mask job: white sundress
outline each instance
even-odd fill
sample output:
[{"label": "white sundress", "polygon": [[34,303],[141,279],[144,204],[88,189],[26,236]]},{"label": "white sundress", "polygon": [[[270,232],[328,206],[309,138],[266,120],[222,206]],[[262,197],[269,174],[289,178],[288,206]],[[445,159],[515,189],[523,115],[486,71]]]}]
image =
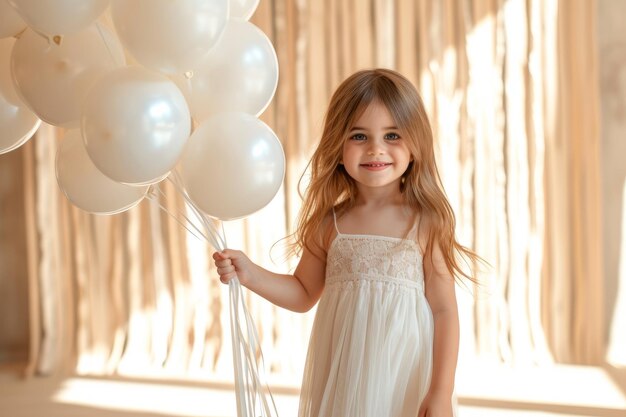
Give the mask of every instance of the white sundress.
[{"label": "white sundress", "polygon": [[405,239],[373,235],[343,234],[339,232],[335,216],[337,235],[331,244],[327,256],[325,289],[318,305],[310,339],[301,392],[299,417],[417,417],[419,406],[429,387],[432,367],[433,317],[425,296],[422,255],[413,229]]}]

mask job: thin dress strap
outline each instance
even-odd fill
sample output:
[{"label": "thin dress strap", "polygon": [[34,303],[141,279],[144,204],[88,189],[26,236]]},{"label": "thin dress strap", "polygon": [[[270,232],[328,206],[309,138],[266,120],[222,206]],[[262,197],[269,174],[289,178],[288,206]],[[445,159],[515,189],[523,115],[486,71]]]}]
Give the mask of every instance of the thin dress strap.
[{"label": "thin dress strap", "polygon": [[417,222],[417,219],[414,219],[412,227],[411,227],[407,233],[407,239],[418,241],[418,234],[419,224],[421,220],[421,216]]},{"label": "thin dress strap", "polygon": [[418,221],[415,221],[411,231],[410,230],[409,235],[412,235],[411,239],[414,240],[421,255],[424,256],[424,249],[421,245],[419,234],[419,231],[421,223],[422,217],[420,216]]},{"label": "thin dress strap", "polygon": [[411,228],[407,234],[407,236],[409,236],[413,234],[417,235],[417,230],[418,222],[416,221],[414,221],[412,226]]},{"label": "thin dress strap", "polygon": [[338,228],[337,221],[336,213],[334,208],[333,206],[332,210],[334,222],[335,228],[338,235],[342,234],[340,233]]}]

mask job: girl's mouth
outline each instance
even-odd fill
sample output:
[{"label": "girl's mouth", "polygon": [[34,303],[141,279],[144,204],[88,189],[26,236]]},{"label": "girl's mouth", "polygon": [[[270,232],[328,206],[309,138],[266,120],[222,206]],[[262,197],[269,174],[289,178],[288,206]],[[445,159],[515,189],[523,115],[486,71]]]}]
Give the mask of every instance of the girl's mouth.
[{"label": "girl's mouth", "polygon": [[360,164],[360,166],[366,169],[371,170],[381,170],[386,168],[387,167],[392,165],[391,163],[385,162],[370,162],[366,163]]}]

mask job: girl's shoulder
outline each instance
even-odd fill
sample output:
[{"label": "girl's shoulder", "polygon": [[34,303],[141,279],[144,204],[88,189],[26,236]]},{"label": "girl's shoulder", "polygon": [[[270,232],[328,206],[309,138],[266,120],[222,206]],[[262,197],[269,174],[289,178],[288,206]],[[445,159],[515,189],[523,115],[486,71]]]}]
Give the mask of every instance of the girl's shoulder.
[{"label": "girl's shoulder", "polygon": [[324,256],[328,251],[332,242],[337,235],[335,219],[334,213],[332,210],[324,216],[321,222],[319,227],[319,231],[312,237],[314,241],[312,242],[313,246],[319,248],[323,253]]},{"label": "girl's shoulder", "polygon": [[336,236],[337,234],[336,219],[336,215],[334,209],[327,213],[323,220],[322,227],[323,233],[322,237],[327,250],[328,248]]},{"label": "girl's shoulder", "polygon": [[426,253],[430,231],[432,227],[431,225],[431,221],[428,216],[421,212],[417,215],[416,222],[416,229],[415,238],[420,248],[422,254]]},{"label": "girl's shoulder", "polygon": [[[437,226],[435,217],[426,213],[420,215],[420,219],[419,219],[417,236],[418,242],[423,254],[427,257],[433,256],[433,250],[439,248],[441,242],[441,238],[439,230]],[[427,250],[429,244],[432,246]]]}]

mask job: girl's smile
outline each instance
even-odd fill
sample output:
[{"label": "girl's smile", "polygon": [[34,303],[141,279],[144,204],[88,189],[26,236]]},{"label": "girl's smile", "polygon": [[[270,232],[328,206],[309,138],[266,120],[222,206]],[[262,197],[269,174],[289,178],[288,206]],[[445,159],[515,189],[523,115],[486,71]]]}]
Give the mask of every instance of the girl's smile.
[{"label": "girl's smile", "polygon": [[376,161],[378,162],[369,162],[361,164],[359,165],[362,167],[368,170],[374,171],[378,171],[383,170],[387,168],[392,165],[391,163],[381,162]]}]

